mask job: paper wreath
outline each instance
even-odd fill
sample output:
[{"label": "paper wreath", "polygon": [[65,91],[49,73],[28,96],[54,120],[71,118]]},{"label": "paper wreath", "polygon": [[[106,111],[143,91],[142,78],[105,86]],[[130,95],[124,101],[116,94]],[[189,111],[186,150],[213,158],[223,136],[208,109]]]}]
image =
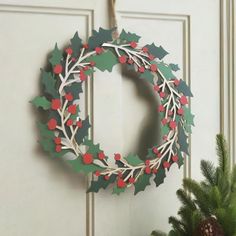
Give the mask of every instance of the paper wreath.
[{"label": "paper wreath", "polygon": [[[167,171],[173,163],[177,163],[179,167],[183,164],[184,155],[189,155],[188,148],[188,138],[193,122],[193,117],[188,106],[188,98],[193,95],[185,82],[176,78],[174,74],[180,68],[175,64],[166,64],[161,60],[168,54],[161,46],[157,47],[154,43],[140,47],[138,43],[140,36],[123,30],[118,38],[113,39],[114,29],[108,30],[100,28],[98,32],[94,30],[92,36],[88,39],[88,43],[83,44],[76,31],[71,43],[64,51],[59,50],[56,44],[49,60],[51,66],[49,71],[42,70],[41,82],[44,96],[38,96],[32,100],[33,105],[42,110],[46,110],[47,118],[46,122],[37,122],[40,133],[40,143],[45,151],[49,152],[54,157],[61,158],[68,153],[73,153],[74,158],[62,158],[77,172],[93,173],[93,179],[89,188],[88,192],[98,192],[101,188],[106,189],[109,185],[113,185],[113,193],[118,194],[125,191],[127,187],[134,186],[134,194],[144,190],[152,177],[157,187],[163,182]],[[82,92],[82,83],[86,80],[91,78],[96,69],[111,72],[114,66],[120,63],[129,67],[127,68],[138,72],[139,78],[151,83],[155,92],[160,98],[160,105],[156,108],[161,117],[161,131],[162,139],[161,144],[148,148],[146,157],[141,158],[137,155],[131,154],[124,157],[118,153],[114,153],[114,160],[112,164],[105,152],[101,149],[99,144],[95,144],[92,140],[88,139],[88,131],[91,126],[88,118],[80,119],[80,112],[79,99]]]}]

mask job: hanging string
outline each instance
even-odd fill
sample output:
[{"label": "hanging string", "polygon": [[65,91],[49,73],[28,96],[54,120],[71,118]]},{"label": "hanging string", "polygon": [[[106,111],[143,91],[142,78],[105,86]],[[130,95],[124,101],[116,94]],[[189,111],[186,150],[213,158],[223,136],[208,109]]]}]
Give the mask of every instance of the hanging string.
[{"label": "hanging string", "polygon": [[109,7],[110,23],[110,28],[116,28],[116,29],[113,34],[114,39],[115,38],[118,38],[119,34],[118,29],[117,19],[116,16],[116,12],[115,8],[116,0],[109,0]]}]

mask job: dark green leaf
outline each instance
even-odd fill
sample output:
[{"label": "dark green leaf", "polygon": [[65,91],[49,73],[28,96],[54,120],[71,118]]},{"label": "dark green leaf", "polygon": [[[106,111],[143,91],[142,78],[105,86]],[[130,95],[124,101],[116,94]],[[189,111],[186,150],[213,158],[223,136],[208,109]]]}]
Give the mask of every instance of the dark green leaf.
[{"label": "dark green leaf", "polygon": [[83,145],[87,146],[88,148],[87,152],[93,155],[94,157],[98,155],[98,153],[102,152],[101,148],[100,150],[100,145],[98,144],[95,145],[92,140],[90,140],[86,138],[85,139],[83,143]]},{"label": "dark green leaf", "polygon": [[153,73],[149,72],[151,71],[145,70],[146,71],[139,76],[141,77],[139,78],[144,79],[150,83],[154,85],[154,81],[153,80],[154,76]]},{"label": "dark green leaf", "polygon": [[73,51],[73,52],[72,56],[74,57],[78,57],[79,53],[80,55],[80,50],[82,46],[82,41],[78,34],[78,32],[76,32],[71,40],[71,47]]},{"label": "dark green leaf", "polygon": [[128,163],[133,166],[136,166],[143,163],[143,162],[138,156],[138,155],[129,154],[126,158],[125,158]]},{"label": "dark green leaf", "polygon": [[156,185],[156,187],[157,187],[164,182],[164,178],[166,177],[165,170],[164,168],[160,167],[159,167],[158,171],[155,176],[154,181]]},{"label": "dark green leaf", "polygon": [[101,45],[106,42],[112,41],[112,34],[115,29],[107,30],[104,29],[100,27],[98,32],[94,30],[92,32],[92,36],[90,37],[88,41],[89,47],[90,50],[94,50],[97,47],[103,46]]},{"label": "dark green leaf", "polygon": [[181,69],[179,68],[178,64],[171,64],[173,63],[169,64],[169,65],[173,72],[174,70],[175,72]]},{"label": "dark green leaf", "polygon": [[151,45],[146,45],[146,46],[148,49],[149,53],[150,53],[154,56],[158,58],[160,60],[164,58],[168,53],[167,50],[166,52],[162,46],[157,47],[153,42]]},{"label": "dark green leaf", "polygon": [[43,70],[41,70],[42,74],[41,75],[41,81],[44,86],[45,93],[46,93],[50,95],[54,98],[60,97],[59,96],[58,91],[57,91],[55,87],[56,87],[56,80],[55,80],[50,72],[47,72]]},{"label": "dark green leaf", "polygon": [[189,87],[186,83],[186,82],[181,79],[179,84],[177,88],[179,92],[183,93],[185,96],[193,97],[193,94],[191,92]]},{"label": "dark green leaf", "polygon": [[185,107],[183,108],[184,110],[184,118],[186,122],[187,125],[194,125],[194,120],[193,122],[194,116],[191,112],[191,109],[189,107]]},{"label": "dark green leaf", "polygon": [[39,97],[35,97],[31,102],[32,104],[38,108],[39,107],[43,108],[44,110],[48,110],[51,106],[51,102],[49,102],[43,95],[42,97],[38,96]]},{"label": "dark green leaf", "polygon": [[[80,97],[80,93],[84,92],[83,91],[82,86],[82,82],[75,82],[69,86],[64,87],[65,92],[67,93],[71,93],[73,96],[74,100],[77,99],[81,98]],[[73,78],[69,79],[71,80],[75,77],[71,76]]]},{"label": "dark green leaf", "polygon": [[128,33],[123,29],[119,37],[123,42],[123,40],[126,41],[131,42],[133,41],[138,42],[141,37],[137,35],[134,33],[132,33],[128,32]]},{"label": "dark green leaf", "polygon": [[175,78],[175,76],[174,76],[170,67],[170,66],[167,65],[162,62],[160,63],[158,63],[158,70],[167,80]]},{"label": "dark green leaf", "polygon": [[143,191],[144,191],[147,185],[150,185],[150,179],[152,175],[150,173],[149,175],[144,173],[138,178],[137,182],[135,182],[135,190],[134,194],[136,195],[138,192]]},{"label": "dark green leaf", "polygon": [[58,48],[56,43],[54,50],[53,49],[52,54],[49,60],[49,61],[53,67],[54,66],[57,64],[60,64],[62,57],[63,54],[62,53]]},{"label": "dark green leaf", "polygon": [[82,126],[78,131],[75,136],[75,138],[79,146],[81,144],[86,136],[88,136],[88,131],[91,126],[89,122],[89,117],[86,118],[86,119],[82,121]]},{"label": "dark green leaf", "polygon": [[187,154],[188,156],[189,154],[188,145],[189,147],[187,140],[188,138],[182,126],[181,125],[180,123],[178,126],[178,142],[180,146],[179,150]]},{"label": "dark green leaf", "polygon": [[112,194],[120,195],[120,193],[125,192],[126,188],[124,187],[125,188],[120,188],[116,185],[114,185]]}]

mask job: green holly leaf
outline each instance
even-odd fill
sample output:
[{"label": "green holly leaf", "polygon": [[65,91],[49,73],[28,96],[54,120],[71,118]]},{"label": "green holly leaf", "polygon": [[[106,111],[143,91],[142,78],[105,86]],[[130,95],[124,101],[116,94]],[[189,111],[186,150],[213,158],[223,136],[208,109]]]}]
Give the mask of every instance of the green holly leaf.
[{"label": "green holly leaf", "polygon": [[[80,95],[83,91],[82,86],[82,82],[75,82],[69,86],[64,87],[65,92],[67,93],[71,93],[73,96],[74,101],[75,99],[79,99],[80,97]],[[70,79],[69,77],[69,80],[67,81],[74,79],[74,78],[73,74]]]},{"label": "green holly leaf", "polygon": [[85,75],[90,76],[96,71],[92,68],[91,68],[85,71],[84,72]]},{"label": "green holly leaf", "polygon": [[153,152],[152,148],[148,148],[147,160],[148,159],[152,159],[156,158],[156,156]]},{"label": "green holly leaf", "polygon": [[179,68],[178,64],[174,64],[173,63],[169,64],[169,65],[171,69],[171,70],[176,72],[177,71],[181,69]]},{"label": "green holly leaf", "polygon": [[160,63],[158,63],[158,70],[167,80],[175,78],[175,76],[173,75],[171,67],[167,65],[162,62]]},{"label": "green holly leaf", "polygon": [[128,163],[129,164],[133,166],[136,166],[143,163],[143,162],[139,157],[138,155],[129,154],[126,158],[125,156],[125,158]]},{"label": "green holly leaf", "polygon": [[120,188],[116,185],[114,185],[112,194],[120,195],[120,193],[125,192],[126,188],[124,187],[125,188]]},{"label": "green holly leaf", "polygon": [[126,41],[131,42],[133,41],[138,42],[141,37],[137,35],[134,33],[126,32],[123,28],[122,31],[119,37],[122,41]]},{"label": "green holly leaf", "polygon": [[177,151],[178,159],[178,163],[177,161],[178,164],[179,169],[184,163],[184,158],[180,150]]},{"label": "green holly leaf", "polygon": [[87,174],[91,172],[100,171],[104,170],[104,168],[98,165],[93,163],[91,164],[84,164],[81,157],[79,157],[73,160],[67,160],[67,161],[72,168],[77,172],[85,172],[83,173]]},{"label": "green holly leaf", "polygon": [[100,27],[98,32],[94,30],[92,31],[92,35],[88,40],[89,48],[90,50],[94,50],[97,47],[103,46],[101,45],[106,42],[112,41],[112,34],[115,29],[116,28],[114,28],[110,30],[106,30]]},{"label": "green holly leaf", "polygon": [[40,107],[44,109],[44,110],[48,110],[51,106],[51,102],[49,102],[43,95],[42,97],[38,96],[34,98],[31,102],[32,104],[38,108]]},{"label": "green holly leaf", "polygon": [[169,126],[165,125],[161,125],[161,136],[164,136],[168,134],[170,130]]},{"label": "green holly leaf", "polygon": [[148,49],[149,53],[156,57],[160,60],[161,60],[168,54],[167,50],[166,52],[162,46],[157,47],[153,42],[151,45],[146,45],[146,46]]},{"label": "green holly leaf", "polygon": [[76,141],[79,146],[83,141],[86,136],[88,136],[88,131],[91,126],[89,122],[89,117],[86,118],[86,119],[82,121],[82,126],[78,131],[75,136]]},{"label": "green holly leaf", "polygon": [[183,128],[179,122],[178,129],[178,142],[180,147],[179,150],[187,154],[188,156],[189,154],[188,146],[187,138],[188,138]]},{"label": "green holly leaf", "polygon": [[152,175],[150,173],[149,175],[144,173],[144,174],[141,175],[135,183],[134,186],[135,186],[135,190],[134,194],[136,195],[138,192],[143,191],[144,191],[147,185],[150,185],[150,179]]},{"label": "green holly leaf", "polygon": [[187,124],[185,121],[184,126],[184,128],[187,133],[191,134],[192,132],[192,126]]},{"label": "green holly leaf", "polygon": [[157,187],[164,182],[164,180],[166,176],[165,169],[161,167],[160,167],[157,172],[155,176],[154,181],[156,185],[156,187]]},{"label": "green holly leaf", "polygon": [[58,64],[60,64],[63,54],[58,48],[57,44],[55,44],[54,50],[53,50],[50,58],[49,61],[50,62],[52,66],[54,66]]},{"label": "green holly leaf", "polygon": [[86,191],[89,192],[95,192],[97,193],[101,188],[106,189],[110,184],[115,182],[117,176],[114,174],[113,173],[107,181],[106,179],[105,181],[104,176],[100,175],[97,180],[93,180],[92,179],[91,184],[88,190]]},{"label": "green holly leaf", "polygon": [[184,118],[186,122],[187,125],[194,125],[194,116],[191,112],[191,109],[188,107],[183,107],[184,111]]},{"label": "green holly leaf", "polygon": [[106,70],[110,72],[112,71],[113,66],[117,64],[118,62],[116,56],[109,50],[108,50],[103,53],[99,55],[96,55],[91,58],[91,60],[95,62],[95,67],[102,71],[104,71]]},{"label": "green holly leaf", "polygon": [[100,148],[100,144],[94,144],[93,141],[86,138],[85,139],[83,143],[83,145],[87,146],[88,148],[87,152],[93,155],[94,157],[98,155],[98,153],[102,152],[102,150]]},{"label": "green holly leaf", "polygon": [[149,72],[151,71],[145,70],[145,72],[141,74],[140,75],[140,79],[144,79],[153,85],[154,85],[154,81],[153,80],[154,76],[153,73]]},{"label": "green holly leaf", "polygon": [[40,122],[37,122],[37,126],[40,134],[40,137],[48,138],[51,139],[49,138],[54,138],[55,135],[53,131],[48,129],[47,125]]},{"label": "green holly leaf", "polygon": [[186,83],[186,82],[181,79],[179,84],[177,88],[179,92],[183,93],[185,96],[193,97],[193,95],[189,87]]},{"label": "green holly leaf", "polygon": [[80,50],[82,46],[82,41],[78,34],[78,32],[76,32],[73,37],[70,41],[71,41],[71,47],[73,51],[72,56],[74,57],[78,57],[79,53],[80,55]]},{"label": "green holly leaf", "polygon": [[45,94],[46,93],[50,95],[54,98],[58,98],[59,96],[58,92],[55,87],[56,87],[56,81],[50,72],[47,72],[43,70],[41,70],[42,74],[41,75],[41,81],[44,87]]}]

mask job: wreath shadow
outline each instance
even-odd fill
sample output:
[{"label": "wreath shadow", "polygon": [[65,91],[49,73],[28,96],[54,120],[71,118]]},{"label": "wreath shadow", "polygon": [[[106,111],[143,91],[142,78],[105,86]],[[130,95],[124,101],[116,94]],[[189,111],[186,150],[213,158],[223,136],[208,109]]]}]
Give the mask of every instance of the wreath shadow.
[{"label": "wreath shadow", "polygon": [[128,80],[135,84],[136,94],[138,98],[145,101],[145,103],[148,107],[148,113],[146,117],[143,121],[141,131],[137,141],[135,149],[135,153],[139,155],[139,157],[143,159],[146,157],[148,148],[150,148],[160,143],[160,118],[159,114],[156,109],[160,103],[158,98],[156,94],[154,93],[153,86],[149,83],[143,79],[139,79],[138,73],[132,70],[128,70],[126,66],[122,66],[122,76],[124,80]]}]

